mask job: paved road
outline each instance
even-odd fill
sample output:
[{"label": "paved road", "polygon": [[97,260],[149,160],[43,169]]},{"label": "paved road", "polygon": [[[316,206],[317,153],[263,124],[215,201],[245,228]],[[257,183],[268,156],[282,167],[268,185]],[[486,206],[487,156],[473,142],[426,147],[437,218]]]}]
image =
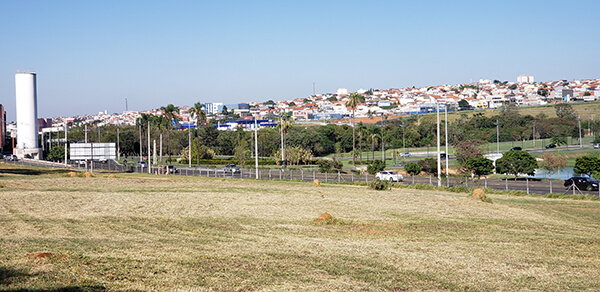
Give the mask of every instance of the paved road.
[{"label": "paved road", "polygon": [[[530,180],[499,179],[477,180],[473,181],[463,177],[451,177],[449,181],[442,179],[442,186],[450,186],[461,185],[469,187],[486,187],[498,190],[514,190],[532,194],[539,194],[544,195],[550,193],[550,184],[548,180],[541,181],[537,180],[530,181]],[[322,182],[368,182],[373,180],[375,176],[364,174],[322,173],[315,171],[300,170],[260,169],[259,174],[259,179],[280,180],[299,180],[311,182],[316,179]],[[222,168],[218,167],[206,167],[198,168],[178,167],[176,175],[234,178],[242,179],[247,178],[256,178],[256,173],[254,169],[241,169],[240,173],[233,174],[224,172]],[[148,168],[132,167],[126,169],[121,165],[114,163],[94,163],[94,169],[105,169],[115,171],[131,171],[148,173]],[[36,166],[59,168],[65,167],[63,164],[43,162],[25,159],[14,162],[12,161],[6,161],[9,163]],[[414,184],[424,184],[437,185],[437,178],[432,176],[418,176],[414,178]],[[565,193],[566,189],[563,185],[564,181],[560,180],[552,180],[552,193]],[[598,191],[582,191],[579,194],[600,196]],[[413,177],[405,177],[403,184],[413,184]],[[159,169],[155,168],[151,168],[151,173],[154,173]],[[574,193],[570,190],[569,194]]]}]

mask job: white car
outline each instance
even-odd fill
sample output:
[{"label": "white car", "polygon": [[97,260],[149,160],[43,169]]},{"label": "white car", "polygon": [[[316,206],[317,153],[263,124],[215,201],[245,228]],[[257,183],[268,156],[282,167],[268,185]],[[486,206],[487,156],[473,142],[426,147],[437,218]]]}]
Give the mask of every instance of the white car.
[{"label": "white car", "polygon": [[404,158],[411,157],[411,153],[407,152],[403,152],[405,153],[401,153],[400,156]]},{"label": "white car", "polygon": [[375,177],[380,180],[386,180],[392,182],[402,182],[403,180],[403,176],[400,174],[394,171],[380,171],[382,172],[378,172]]}]

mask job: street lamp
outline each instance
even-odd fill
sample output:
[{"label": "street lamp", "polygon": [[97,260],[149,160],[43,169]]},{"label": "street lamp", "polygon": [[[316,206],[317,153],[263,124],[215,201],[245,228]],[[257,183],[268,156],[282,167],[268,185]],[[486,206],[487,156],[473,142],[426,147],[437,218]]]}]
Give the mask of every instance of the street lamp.
[{"label": "street lamp", "polygon": [[579,138],[580,148],[582,148],[582,141],[581,124],[581,117],[579,116],[575,119],[578,121],[579,131]]},{"label": "street lamp", "polygon": [[497,120],[495,124],[497,127],[497,153],[499,153],[499,128],[500,122]]}]

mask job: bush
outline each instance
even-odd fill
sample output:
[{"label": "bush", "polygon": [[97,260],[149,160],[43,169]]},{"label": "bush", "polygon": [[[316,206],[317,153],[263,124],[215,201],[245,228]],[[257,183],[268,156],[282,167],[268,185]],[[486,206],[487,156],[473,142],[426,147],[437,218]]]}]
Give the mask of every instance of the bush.
[{"label": "bush", "polygon": [[374,175],[379,172],[385,169],[385,162],[381,160],[375,160],[367,166],[367,172],[372,175]]},{"label": "bush", "polygon": [[375,190],[387,190],[391,189],[391,182],[384,180],[375,179],[375,180],[370,183],[369,188]]},{"label": "bush", "polygon": [[328,172],[336,172],[341,171],[343,167],[342,163],[336,160],[328,159],[323,159],[318,161],[319,169],[319,171],[323,173]]}]

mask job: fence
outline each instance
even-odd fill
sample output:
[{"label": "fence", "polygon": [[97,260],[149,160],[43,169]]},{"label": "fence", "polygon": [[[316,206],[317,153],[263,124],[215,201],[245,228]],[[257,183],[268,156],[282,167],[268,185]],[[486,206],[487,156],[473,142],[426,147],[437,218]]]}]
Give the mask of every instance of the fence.
[{"label": "fence", "polygon": [[[485,187],[498,190],[511,191],[521,191],[528,194],[533,193],[538,194],[563,193],[563,181],[559,180],[545,181],[527,179],[515,180],[509,178],[499,179],[488,179],[474,180],[470,178],[457,176],[452,176],[448,178],[442,178],[441,185],[451,187],[455,186],[476,187]],[[374,176],[369,174],[345,173],[340,172],[332,173],[321,173],[316,170],[260,168],[258,172],[258,178],[266,180],[293,180],[310,182],[317,179],[321,182],[351,183],[360,182],[370,182],[374,180]],[[241,168],[238,173],[226,172],[222,167],[201,167],[197,168],[179,167],[176,172],[168,175],[175,175],[232,178],[242,179],[247,178],[256,178],[256,170]],[[119,172],[133,172],[163,174],[167,171],[162,167],[151,166],[149,171],[147,166],[131,165],[124,165],[112,160],[103,163],[95,161],[87,164],[74,164],[67,167],[85,170],[103,170]],[[65,168],[65,164],[29,159],[23,159],[16,161],[7,161],[7,163],[40,167]],[[429,176],[404,177],[403,184],[416,184],[438,186],[437,177]],[[600,191],[578,191],[579,194],[600,196]],[[549,186],[552,181],[553,187]],[[564,192],[570,194],[574,192]]]}]

